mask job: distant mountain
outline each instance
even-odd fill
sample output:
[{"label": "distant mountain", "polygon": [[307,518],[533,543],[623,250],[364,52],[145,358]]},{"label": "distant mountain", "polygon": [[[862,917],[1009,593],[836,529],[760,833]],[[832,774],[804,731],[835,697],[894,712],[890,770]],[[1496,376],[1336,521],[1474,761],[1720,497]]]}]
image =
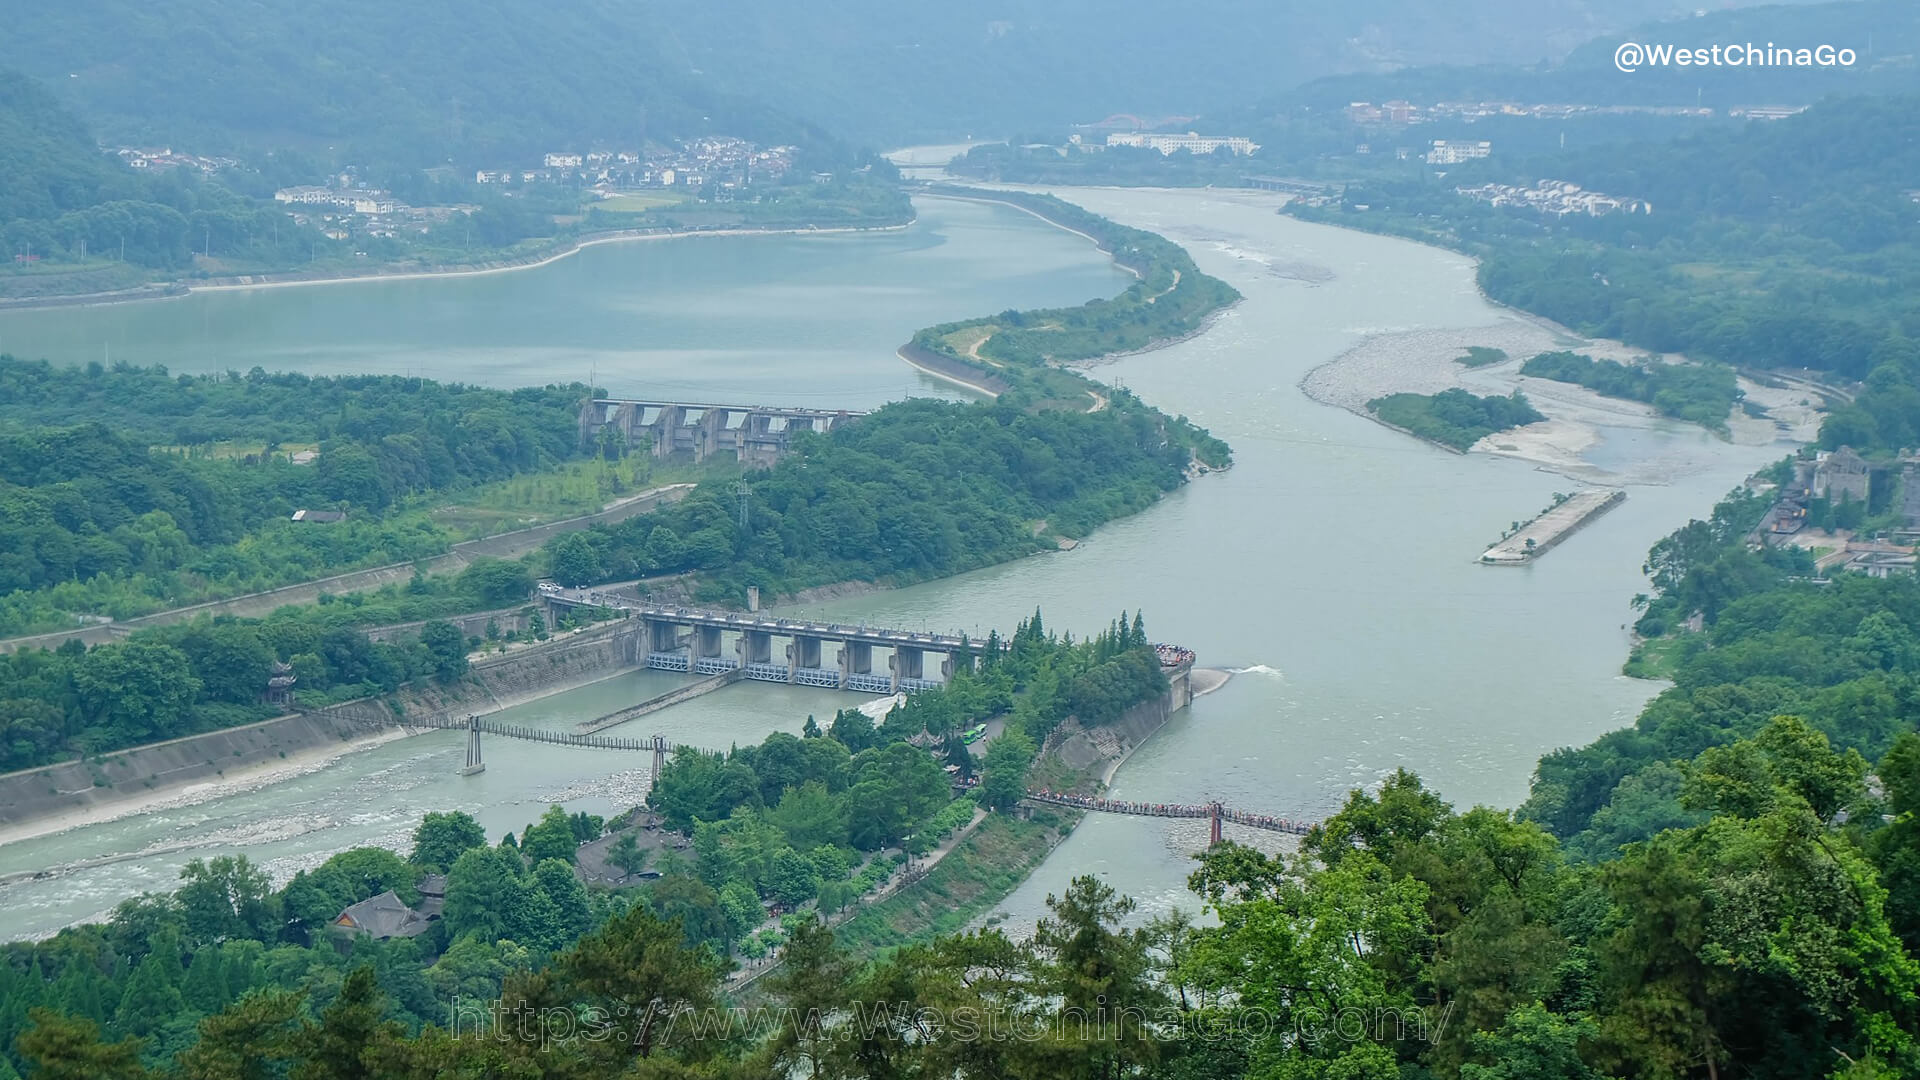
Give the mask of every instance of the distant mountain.
[{"label": "distant mountain", "polygon": [[1139,0],[815,0],[802,4],[764,0],[646,0],[674,58],[741,93],[776,102],[840,132],[886,143],[964,134],[1000,136],[1131,113],[1150,120],[1224,111],[1324,75],[1446,62],[1531,64],[1559,58],[1592,37],[1657,18],[1690,14],[1704,0],[1202,0],[1150,3]]},{"label": "distant mountain", "polygon": [[[1399,99],[1417,103],[1506,100],[1553,103],[1699,105],[1721,109],[1754,105],[1805,105],[1831,95],[1887,94],[1920,91],[1920,5],[1910,0],[1845,0],[1835,3],[1755,7],[1641,25],[1599,36],[1551,65],[1498,64],[1411,68],[1387,74],[1333,76],[1305,84],[1268,102],[1268,112],[1293,107],[1337,108],[1357,100],[1378,102]],[[1823,44],[1853,49],[1858,59],[1852,67],[1723,66],[1647,67],[1625,74],[1614,66],[1615,49],[1624,42],[1694,48],[1740,43],[1810,48]]]},{"label": "distant mountain", "polygon": [[13,66],[46,81],[109,142],[182,145],[195,151],[258,158],[263,150],[291,146],[325,160],[422,166],[446,161],[519,163],[537,152],[722,132],[769,142],[821,143],[823,132],[776,110],[724,92],[667,54],[671,38],[639,5],[611,0],[574,0],[561,8],[528,0],[405,0],[331,0],[323,5],[286,0],[207,0],[159,6],[133,0],[65,0],[55,5],[2,0],[0,66]]},{"label": "distant mountain", "polygon": [[258,158],[263,148],[298,147],[331,160],[413,165],[515,160],[542,150],[721,131],[766,141],[824,143],[824,132],[880,143],[1051,127],[1128,112],[1154,118],[1220,111],[1323,75],[1453,60],[1535,62],[1559,57],[1594,35],[1687,10],[1702,0],[1342,0],[1187,0],[1179,5],[1138,0],[812,0],[577,0],[558,6],[523,0],[329,0],[209,0],[158,6],[133,0],[0,1],[0,62],[44,79],[109,142],[178,143],[195,151]]}]

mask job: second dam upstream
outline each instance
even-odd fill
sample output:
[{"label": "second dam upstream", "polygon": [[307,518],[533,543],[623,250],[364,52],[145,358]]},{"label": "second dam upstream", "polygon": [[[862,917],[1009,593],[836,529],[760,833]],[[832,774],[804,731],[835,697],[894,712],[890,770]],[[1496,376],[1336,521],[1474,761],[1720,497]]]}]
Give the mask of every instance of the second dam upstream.
[{"label": "second dam upstream", "polygon": [[[1112,797],[1150,802],[1218,800],[1247,811],[1311,820],[1335,810],[1349,792],[1407,767],[1456,804],[1518,805],[1540,755],[1628,723],[1659,686],[1620,675],[1645,551],[1788,446],[1738,446],[1677,422],[1602,435],[1592,452],[1610,469],[1639,462],[1625,501],[1529,565],[1504,569],[1474,563],[1514,520],[1530,517],[1577,483],[1517,459],[1447,453],[1305,396],[1300,379],[1371,335],[1493,325],[1513,317],[1479,296],[1469,259],[1433,248],[1278,217],[1276,198],[1234,191],[1059,190],[1094,212],[1169,236],[1246,297],[1195,338],[1103,366],[1094,375],[1203,425],[1232,444],[1237,462],[1063,551],[930,583],[782,611],[919,630],[1005,631],[1040,607],[1050,628],[1090,635],[1125,610],[1143,609],[1150,635],[1195,649],[1203,665],[1237,672],[1228,684],[1172,717],[1114,776]],[[919,223],[899,233],[683,240],[594,248],[547,267],[491,276],[216,294],[120,307],[0,313],[0,349],[65,363],[111,358],[189,370],[261,367],[394,372],[507,386],[588,377],[618,394],[864,409],[904,393],[959,395],[900,363],[892,349],[928,323],[1117,293],[1129,279],[1082,239],[1005,208],[922,198]],[[282,878],[341,849],[369,843],[400,847],[424,811],[467,809],[495,836],[533,821],[548,801],[602,814],[629,808],[643,794],[646,756],[496,741],[484,775],[457,777],[465,737],[450,730],[382,743],[290,780],[0,846],[0,874],[108,857],[70,875],[0,887],[0,937],[40,936],[144,890],[168,889],[187,858],[244,852]],[[1001,907],[1013,925],[1028,924],[1074,874],[1095,873],[1150,911],[1198,903],[1184,888],[1206,821],[1091,815]],[[828,691],[740,682],[613,731],[724,749],[860,700]],[[677,685],[684,677],[640,671],[504,712],[502,722],[569,728]]]}]

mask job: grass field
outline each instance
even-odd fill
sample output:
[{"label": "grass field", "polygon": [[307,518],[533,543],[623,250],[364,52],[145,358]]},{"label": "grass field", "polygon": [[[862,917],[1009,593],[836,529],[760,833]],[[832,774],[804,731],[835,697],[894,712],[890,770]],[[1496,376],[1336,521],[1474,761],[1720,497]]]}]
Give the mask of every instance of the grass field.
[{"label": "grass field", "polygon": [[429,512],[430,521],[466,540],[598,511],[615,500],[661,485],[728,477],[740,472],[737,464],[728,460],[697,465],[656,461],[641,453],[618,462],[580,461],[486,485],[461,495],[457,501],[438,506]]},{"label": "grass field", "polygon": [[679,204],[685,200],[684,196],[676,194],[648,192],[621,192],[589,204],[603,212],[618,214],[642,214],[652,209]]}]

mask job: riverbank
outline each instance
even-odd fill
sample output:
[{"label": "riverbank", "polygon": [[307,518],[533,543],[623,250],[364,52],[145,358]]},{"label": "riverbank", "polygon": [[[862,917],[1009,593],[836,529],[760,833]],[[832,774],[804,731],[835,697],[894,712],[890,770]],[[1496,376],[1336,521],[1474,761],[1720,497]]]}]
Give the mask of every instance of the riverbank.
[{"label": "riverbank", "polygon": [[835,234],[903,231],[914,223],[909,221],[893,225],[665,230],[643,229],[594,234],[574,239],[554,249],[517,257],[472,264],[456,264],[418,268],[374,267],[362,273],[280,271],[192,281],[178,281],[113,292],[0,300],[0,310],[52,307],[86,307],[184,297],[197,292],[219,292],[374,282],[485,276],[541,268],[573,256],[587,248],[609,244],[702,237],[726,237]]},{"label": "riverbank", "polygon": [[[77,809],[19,823],[0,825],[0,846],[87,826],[107,823],[133,815],[178,809],[255,790],[327,768],[345,756],[408,737],[415,732],[396,727],[341,740],[337,745],[319,746],[293,752],[278,760],[256,762],[220,772],[214,780],[123,792]],[[156,853],[147,849],[1,877],[0,885],[30,878],[58,875],[73,870]],[[18,774],[0,775],[0,785],[5,785]]]},{"label": "riverbank", "polygon": [[904,362],[925,374],[990,399],[996,398],[1009,388],[1005,382],[958,361],[952,361],[916,346],[910,342],[897,349],[895,355]]},{"label": "riverbank", "polygon": [[466,679],[449,687],[430,685],[404,687],[393,694],[128,749],[88,759],[58,763],[0,776],[0,846],[164,807],[191,805],[251,790],[324,768],[345,754],[437,728],[413,727],[408,719],[431,715],[449,717],[502,711],[613,678],[637,667],[636,627],[613,623],[577,630],[542,644],[474,661]]}]

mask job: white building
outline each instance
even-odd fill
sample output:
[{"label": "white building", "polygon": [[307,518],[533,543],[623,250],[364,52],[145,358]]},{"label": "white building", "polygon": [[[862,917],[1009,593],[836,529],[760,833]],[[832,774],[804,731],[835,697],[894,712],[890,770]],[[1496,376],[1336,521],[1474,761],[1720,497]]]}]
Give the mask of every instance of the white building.
[{"label": "white building", "polygon": [[320,186],[297,186],[289,188],[279,189],[275,194],[275,201],[292,204],[332,204],[336,198],[336,192],[331,188]]},{"label": "white building", "polygon": [[1155,149],[1167,156],[1182,149],[1192,154],[1210,154],[1223,147],[1236,155],[1250,155],[1260,148],[1248,138],[1232,136],[1204,136],[1194,132],[1183,134],[1160,134],[1133,132],[1108,134],[1106,144],[1110,147],[1120,146]]},{"label": "white building", "polygon": [[1432,146],[1425,159],[1428,164],[1443,165],[1459,164],[1466,161],[1489,157],[1491,150],[1490,141],[1450,140],[1433,140]]},{"label": "white building", "polygon": [[549,168],[577,168],[582,166],[584,159],[581,154],[573,153],[547,153],[544,158],[544,167]]}]

